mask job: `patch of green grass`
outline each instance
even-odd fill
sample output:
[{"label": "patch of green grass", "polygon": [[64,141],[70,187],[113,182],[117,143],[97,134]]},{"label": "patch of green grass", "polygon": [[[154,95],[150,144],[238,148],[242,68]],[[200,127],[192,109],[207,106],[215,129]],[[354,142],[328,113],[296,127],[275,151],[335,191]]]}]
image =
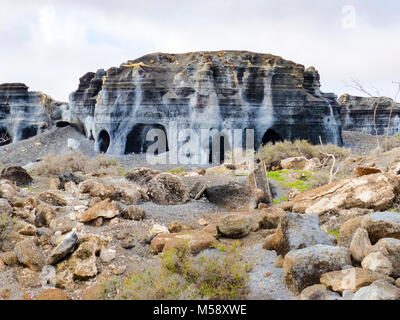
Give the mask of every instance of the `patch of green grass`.
[{"label": "patch of green grass", "polygon": [[143,300],[154,299],[158,300],[185,299],[245,299],[248,291],[247,285],[249,278],[248,273],[252,266],[241,258],[238,243],[228,247],[224,246],[216,246],[218,257],[204,253],[194,257],[189,253],[187,245],[166,252],[160,255],[160,266],[148,269],[144,272],[132,274],[124,279],[113,278],[103,282],[101,288],[101,295],[103,299],[122,300]]},{"label": "patch of green grass", "polygon": [[180,174],[186,172],[186,169],[185,171],[184,167],[181,166],[181,167],[174,168],[169,170],[168,172],[174,174]]},{"label": "patch of green grass", "polygon": [[[312,179],[312,173],[304,171],[294,170],[291,171],[287,170],[281,170],[279,171],[271,171],[267,172],[268,178],[275,181],[279,183],[284,187],[289,189],[292,188],[296,188],[298,191],[303,192],[312,189],[313,185],[309,180]],[[292,179],[290,176],[290,173],[296,173],[300,174],[300,178],[296,179]]]},{"label": "patch of green grass", "polygon": [[328,231],[328,234],[335,237],[337,240],[339,237],[339,230],[330,230],[332,231]]}]

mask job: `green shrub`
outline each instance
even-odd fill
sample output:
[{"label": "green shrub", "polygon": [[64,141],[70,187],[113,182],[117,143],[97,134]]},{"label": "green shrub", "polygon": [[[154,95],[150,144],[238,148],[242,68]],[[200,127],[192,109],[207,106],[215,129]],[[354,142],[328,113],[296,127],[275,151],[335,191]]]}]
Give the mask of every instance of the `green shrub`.
[{"label": "green shrub", "polygon": [[183,168],[185,167],[178,167],[176,168],[171,169],[167,172],[174,174],[180,174],[185,172],[187,171]]},{"label": "green shrub", "polygon": [[102,283],[102,299],[131,300],[142,300],[155,299],[159,300],[184,299],[244,299],[248,293],[247,283],[251,266],[242,260],[238,246],[236,243],[230,247],[220,246],[216,247],[217,258],[213,255],[200,254],[194,257],[189,253],[187,245],[176,249],[172,249],[160,255],[160,266],[148,269],[144,272],[131,275],[124,279],[113,278]]},{"label": "green shrub", "polygon": [[46,155],[43,160],[30,170],[29,171],[30,174],[36,176],[41,176],[52,177],[57,176],[66,172],[81,172],[86,173],[97,172],[102,174],[117,175],[123,175],[123,170],[119,162],[115,159],[106,157],[105,155],[101,154],[94,158],[90,158],[84,155],[80,152],[71,152],[69,153],[57,155],[51,154]]}]

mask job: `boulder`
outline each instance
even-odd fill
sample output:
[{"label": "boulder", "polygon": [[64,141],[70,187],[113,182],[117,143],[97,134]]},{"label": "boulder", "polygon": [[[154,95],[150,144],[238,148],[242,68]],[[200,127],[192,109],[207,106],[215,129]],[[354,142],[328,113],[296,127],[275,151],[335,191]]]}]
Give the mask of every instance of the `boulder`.
[{"label": "boulder", "polygon": [[15,246],[14,251],[17,257],[19,262],[28,267],[34,271],[41,271],[45,263],[43,252],[39,248],[32,239],[27,239],[17,243]]},{"label": "boulder", "polygon": [[149,192],[150,197],[155,203],[163,205],[172,205],[181,204],[189,201],[189,194],[187,189],[183,183],[181,178],[175,175],[168,173],[160,173],[153,178],[148,184]]},{"label": "boulder", "polygon": [[30,186],[33,181],[32,177],[29,175],[25,169],[19,166],[9,166],[11,167],[7,167],[2,170],[0,175],[0,179],[6,179],[14,183],[19,187],[26,187]]},{"label": "boulder", "polygon": [[290,252],[285,256],[283,264],[284,274],[284,281],[287,287],[295,293],[299,293],[307,287],[319,283],[321,275],[329,271],[340,270],[345,266],[351,264],[351,257],[348,249],[341,247],[336,247],[324,245],[318,245],[298,250],[294,250]]},{"label": "boulder", "polygon": [[47,261],[47,264],[52,265],[56,264],[62,260],[68,255],[73,252],[78,240],[78,237],[75,231],[73,231],[66,235],[65,235],[61,242],[52,250],[49,257]]},{"label": "boulder", "polygon": [[139,221],[144,219],[146,215],[145,211],[141,208],[137,206],[132,205],[128,207],[127,207],[122,210],[121,211],[121,216],[125,219]]},{"label": "boulder", "polygon": [[257,191],[252,187],[246,184],[241,184],[233,182],[228,183],[223,185],[219,185],[207,187],[205,191],[205,195],[209,202],[221,207],[232,210],[249,210],[256,209],[258,205],[263,200],[264,194],[261,190]]},{"label": "boulder", "polygon": [[2,198],[8,200],[11,204],[14,202],[22,200],[22,199],[19,188],[14,185],[11,181],[5,179],[1,179],[0,182],[0,198]]},{"label": "boulder", "polygon": [[161,173],[160,171],[148,168],[137,168],[130,170],[125,176],[126,179],[142,187],[147,188],[150,181],[152,179],[157,175]]},{"label": "boulder", "polygon": [[339,231],[339,235],[338,242],[339,245],[348,247],[350,245],[353,235],[359,227],[364,228],[368,233],[369,238],[372,244],[375,244],[379,239],[386,238],[393,238],[400,239],[400,214],[395,212],[376,212],[363,216],[354,218],[347,221],[343,224]]},{"label": "boulder", "polygon": [[115,259],[116,255],[116,251],[112,249],[107,248],[103,248],[100,253],[100,257],[101,261],[105,264],[107,264],[111,263],[111,261]]},{"label": "boulder", "polygon": [[266,204],[268,203],[272,203],[273,199],[270,187],[268,178],[266,172],[267,172],[264,161],[260,161],[260,162],[256,164],[254,169],[252,171],[247,178],[246,183],[252,187],[256,190],[261,190],[260,194],[262,194],[261,198],[258,200],[261,201]]},{"label": "boulder", "polygon": [[73,182],[77,185],[78,185],[85,180],[81,177],[71,172],[69,172],[59,175],[58,179],[59,179],[58,189],[65,189],[65,184],[69,182]]},{"label": "boulder", "polygon": [[100,217],[109,219],[113,218],[119,214],[119,209],[117,203],[114,201],[111,202],[110,199],[106,199],[96,204],[81,214],[80,221],[83,222],[89,222],[96,219]]},{"label": "boulder", "polygon": [[333,241],[331,237],[320,229],[318,216],[315,214],[305,215],[293,213],[285,213],[281,215],[278,227],[275,233],[267,237],[264,243],[264,249],[269,250],[275,250],[278,255],[284,255],[292,250],[301,249],[319,244],[328,245],[333,245]]},{"label": "boulder", "polygon": [[98,197],[102,200],[109,199],[114,200],[118,200],[120,196],[118,190],[112,186],[102,183],[90,179],[85,181],[81,182],[78,187],[78,192],[83,193],[87,193],[92,197]]},{"label": "boulder", "polygon": [[283,169],[294,170],[304,170],[304,168],[308,161],[306,157],[302,156],[298,157],[293,157],[282,160],[280,164]]},{"label": "boulder", "polygon": [[61,192],[53,191],[45,191],[39,194],[39,199],[53,206],[66,206],[69,204],[68,203],[64,196]]},{"label": "boulder", "polygon": [[7,215],[11,215],[13,211],[13,209],[12,207],[6,199],[4,199],[0,198],[0,215],[7,214]]},{"label": "boulder", "polygon": [[241,238],[247,236],[251,231],[252,223],[250,215],[232,213],[232,214],[225,215],[218,219],[217,228],[221,235],[228,238]]},{"label": "boulder", "polygon": [[182,223],[181,222],[173,221],[168,227],[168,231],[171,233],[178,233],[183,231],[192,230],[193,228]]},{"label": "boulder", "polygon": [[161,233],[154,237],[151,242],[151,246],[154,252],[165,252],[171,249],[178,248],[182,246],[187,244],[190,252],[194,254],[211,247],[217,243],[217,240],[209,233],[202,231],[192,230],[194,231],[186,231],[179,233]]},{"label": "boulder", "polygon": [[309,287],[308,287],[301,292],[300,296],[300,300],[339,300],[341,297],[338,293],[328,290],[325,285],[317,284]]},{"label": "boulder", "polygon": [[400,289],[384,280],[377,280],[370,285],[362,288],[355,293],[352,300],[400,300]]},{"label": "boulder", "polygon": [[358,228],[354,234],[351,241],[350,246],[350,251],[352,256],[355,261],[361,262],[368,253],[370,250],[372,246],[368,236],[368,232],[363,228]]},{"label": "boulder", "polygon": [[357,268],[352,268],[344,270],[338,271],[334,271],[322,274],[320,282],[330,288],[334,291],[342,293],[343,291],[348,290],[353,292],[357,292],[361,288],[369,285],[377,280],[383,280],[387,281],[392,284],[394,284],[394,279],[386,275],[376,272],[365,269]]},{"label": "boulder", "polygon": [[364,269],[369,269],[367,270],[378,272],[387,275],[391,275],[393,271],[393,267],[391,261],[385,256],[380,252],[373,252],[369,254],[363,259],[361,264]]},{"label": "boulder", "polygon": [[67,294],[62,290],[55,288],[49,288],[47,289],[43,289],[39,294],[36,299],[37,300],[44,300],[48,301],[51,300],[69,300],[69,298]]},{"label": "boulder", "polygon": [[372,174],[380,173],[383,172],[379,169],[368,167],[359,167],[361,166],[354,168],[354,175],[356,178],[359,177]]},{"label": "boulder", "polygon": [[35,221],[35,225],[38,227],[48,227],[53,219],[56,215],[55,211],[50,205],[46,204],[42,204],[36,207]]},{"label": "boulder", "polygon": [[400,188],[400,182],[394,174],[388,173],[379,173],[362,176],[357,178],[347,179],[329,184],[309,191],[304,192],[296,196],[290,201],[284,204],[286,210],[290,210],[301,213],[315,213],[322,215],[337,211],[341,209],[360,208],[373,209],[379,211],[385,210],[391,208],[398,195]]},{"label": "boulder", "polygon": [[388,258],[392,265],[393,269],[392,275],[395,279],[400,277],[400,240],[392,238],[383,238],[378,241],[375,246],[377,247],[384,248],[386,249],[387,253],[386,257]]},{"label": "boulder", "polygon": [[278,227],[281,216],[285,214],[284,210],[275,206],[270,206],[262,209],[260,213],[262,217],[262,228],[267,229],[274,229]]}]

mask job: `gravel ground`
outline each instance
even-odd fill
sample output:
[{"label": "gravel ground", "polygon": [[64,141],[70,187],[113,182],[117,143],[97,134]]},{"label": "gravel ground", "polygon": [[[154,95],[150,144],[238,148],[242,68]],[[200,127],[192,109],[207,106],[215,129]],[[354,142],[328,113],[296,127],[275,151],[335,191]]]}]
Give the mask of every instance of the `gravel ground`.
[{"label": "gravel ground", "polygon": [[248,299],[259,300],[264,300],[268,299],[277,300],[292,300],[298,298],[285,287],[283,280],[283,268],[274,268],[274,263],[277,257],[275,251],[268,251],[262,248],[262,243],[254,244],[256,245],[244,247],[242,253],[244,257],[253,263],[253,268],[250,274],[250,291]]}]

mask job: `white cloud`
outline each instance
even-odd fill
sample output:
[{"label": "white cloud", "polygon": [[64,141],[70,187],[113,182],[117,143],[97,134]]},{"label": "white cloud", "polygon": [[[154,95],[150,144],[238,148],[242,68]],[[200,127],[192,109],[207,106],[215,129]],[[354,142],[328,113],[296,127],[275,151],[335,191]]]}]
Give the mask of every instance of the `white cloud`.
[{"label": "white cloud", "polygon": [[[367,85],[378,87],[383,95],[394,95],[393,81],[400,81],[400,45],[397,40],[400,29],[400,3],[394,0],[385,1],[385,6],[372,0],[326,1],[309,0],[300,2],[287,0],[219,1],[206,0],[195,2],[176,0],[147,2],[127,0],[113,0],[59,1],[55,0],[19,1],[3,1],[0,11],[0,82],[24,82],[34,90],[41,90],[58,99],[66,100],[70,92],[76,89],[80,77],[87,72],[118,65],[129,59],[134,59],[151,52],[181,52],[203,50],[233,49],[272,53],[308,66],[313,65],[321,72],[322,89],[340,94],[346,91],[356,93],[345,86],[344,81],[348,81],[350,77],[357,78]],[[351,5],[355,7],[356,29],[343,29],[342,24],[344,17],[342,10],[343,5]]]}]

